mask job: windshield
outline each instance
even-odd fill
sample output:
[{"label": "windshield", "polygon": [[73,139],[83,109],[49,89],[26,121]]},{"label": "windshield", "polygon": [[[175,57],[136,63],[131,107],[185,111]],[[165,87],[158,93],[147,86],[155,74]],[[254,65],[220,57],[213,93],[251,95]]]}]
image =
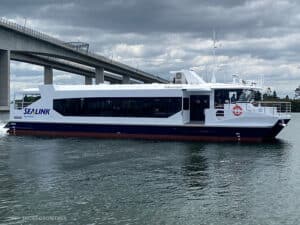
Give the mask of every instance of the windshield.
[{"label": "windshield", "polygon": [[254,99],[254,91],[252,90],[243,90],[243,91],[240,96],[238,100],[238,102],[249,102]]}]

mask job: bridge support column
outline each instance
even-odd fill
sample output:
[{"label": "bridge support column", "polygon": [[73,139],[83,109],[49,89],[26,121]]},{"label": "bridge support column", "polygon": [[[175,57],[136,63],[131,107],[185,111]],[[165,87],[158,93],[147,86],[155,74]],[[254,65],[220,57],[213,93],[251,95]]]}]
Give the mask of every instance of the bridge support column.
[{"label": "bridge support column", "polygon": [[104,68],[98,67],[96,67],[95,76],[96,78],[95,83],[97,84],[104,83]]},{"label": "bridge support column", "polygon": [[50,66],[45,66],[44,69],[44,84],[53,84],[53,68]]},{"label": "bridge support column", "polygon": [[130,82],[130,76],[128,75],[123,75],[122,84],[129,84]]},{"label": "bridge support column", "polygon": [[85,85],[92,85],[93,83],[92,77],[85,76]]},{"label": "bridge support column", "polygon": [[10,99],[9,101],[10,91],[10,51],[6,50],[0,50],[0,111],[9,111],[9,105]]}]

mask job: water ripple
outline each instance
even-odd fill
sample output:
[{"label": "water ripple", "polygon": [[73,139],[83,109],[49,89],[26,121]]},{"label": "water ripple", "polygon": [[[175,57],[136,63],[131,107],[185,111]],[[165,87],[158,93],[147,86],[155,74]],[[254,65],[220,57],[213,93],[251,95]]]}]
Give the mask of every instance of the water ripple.
[{"label": "water ripple", "polygon": [[[250,144],[225,143],[221,144],[120,140],[108,140],[65,138],[20,137],[8,136],[0,128],[0,224],[196,224],[298,224],[300,219],[298,210],[300,206],[300,153],[298,149],[300,142],[298,135],[300,116],[296,115],[294,120],[280,136],[278,141],[272,143]],[[5,124],[6,119],[0,116],[1,124]]]}]

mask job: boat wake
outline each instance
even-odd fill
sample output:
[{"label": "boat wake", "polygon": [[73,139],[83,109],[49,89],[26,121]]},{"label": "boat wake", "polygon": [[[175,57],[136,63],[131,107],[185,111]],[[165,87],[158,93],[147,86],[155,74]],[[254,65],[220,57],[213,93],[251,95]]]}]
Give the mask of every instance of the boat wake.
[{"label": "boat wake", "polygon": [[7,130],[9,129],[5,128],[4,128],[6,124],[6,122],[4,121],[0,121],[0,137],[6,136],[7,134]]}]

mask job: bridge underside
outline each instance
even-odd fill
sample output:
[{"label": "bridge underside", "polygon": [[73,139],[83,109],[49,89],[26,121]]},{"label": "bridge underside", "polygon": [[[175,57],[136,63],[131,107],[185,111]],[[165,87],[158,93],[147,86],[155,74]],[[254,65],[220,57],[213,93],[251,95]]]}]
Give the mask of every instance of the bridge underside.
[{"label": "bridge underside", "polygon": [[[85,84],[94,84],[93,80],[96,76],[96,72],[94,68],[85,66],[78,64],[73,63],[63,60],[61,60],[50,57],[41,56],[26,54],[11,52],[10,56],[11,60],[16,61],[28,63],[45,67],[44,80],[46,85],[52,82],[47,82],[48,76],[50,80],[53,75],[53,71],[49,73],[48,69],[54,69],[74,74],[80,75],[85,77]],[[142,81],[139,82],[133,79],[126,81],[123,76],[104,71],[104,80],[109,82],[113,84],[118,83],[142,83]]]}]

